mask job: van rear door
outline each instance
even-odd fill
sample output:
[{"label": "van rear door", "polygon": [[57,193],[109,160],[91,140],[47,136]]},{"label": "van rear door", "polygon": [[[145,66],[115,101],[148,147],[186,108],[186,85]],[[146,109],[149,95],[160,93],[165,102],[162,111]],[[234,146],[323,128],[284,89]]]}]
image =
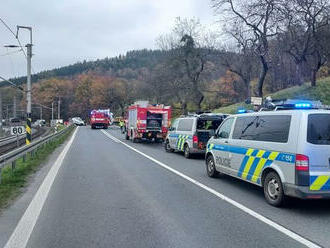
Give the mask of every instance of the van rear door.
[{"label": "van rear door", "polygon": [[307,128],[307,153],[309,158],[310,182],[310,190],[330,190],[330,113],[312,113],[308,115]]}]

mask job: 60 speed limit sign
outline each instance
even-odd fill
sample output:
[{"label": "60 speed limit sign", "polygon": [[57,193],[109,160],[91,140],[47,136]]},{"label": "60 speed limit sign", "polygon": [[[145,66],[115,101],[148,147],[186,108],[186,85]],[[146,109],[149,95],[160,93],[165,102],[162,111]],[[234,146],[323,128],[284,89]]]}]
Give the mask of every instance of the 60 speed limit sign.
[{"label": "60 speed limit sign", "polygon": [[12,136],[13,135],[18,135],[25,134],[26,132],[25,127],[23,126],[12,126],[10,130]]}]

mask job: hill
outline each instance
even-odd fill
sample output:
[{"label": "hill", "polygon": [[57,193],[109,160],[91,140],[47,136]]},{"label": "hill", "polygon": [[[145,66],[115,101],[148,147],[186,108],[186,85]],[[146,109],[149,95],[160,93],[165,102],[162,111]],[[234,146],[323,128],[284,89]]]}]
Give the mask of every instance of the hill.
[{"label": "hill", "polygon": [[[136,50],[127,52],[126,55],[120,55],[116,57],[110,58],[99,59],[94,61],[86,61],[74,63],[74,64],[40,72],[32,75],[32,82],[34,83],[41,80],[51,78],[72,77],[84,73],[91,71],[97,71],[102,74],[105,73],[112,74],[112,76],[117,76],[128,79],[136,79],[137,75],[136,71],[142,68],[152,69],[156,65],[163,62],[166,55],[166,51],[156,50],[150,50],[144,49],[142,50]],[[9,79],[19,86],[24,82],[26,82],[26,77],[21,77]],[[0,87],[7,84],[3,82],[0,82]]]}]

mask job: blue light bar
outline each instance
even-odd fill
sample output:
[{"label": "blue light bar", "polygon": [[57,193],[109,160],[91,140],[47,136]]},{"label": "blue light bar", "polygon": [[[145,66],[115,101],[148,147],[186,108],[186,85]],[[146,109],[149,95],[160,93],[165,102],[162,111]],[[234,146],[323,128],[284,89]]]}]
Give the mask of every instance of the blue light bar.
[{"label": "blue light bar", "polygon": [[297,103],[296,105],[295,103],[295,108],[311,108],[312,106],[312,104],[310,103]]},{"label": "blue light bar", "polygon": [[238,109],[237,112],[238,114],[247,113],[247,110],[245,109]]}]

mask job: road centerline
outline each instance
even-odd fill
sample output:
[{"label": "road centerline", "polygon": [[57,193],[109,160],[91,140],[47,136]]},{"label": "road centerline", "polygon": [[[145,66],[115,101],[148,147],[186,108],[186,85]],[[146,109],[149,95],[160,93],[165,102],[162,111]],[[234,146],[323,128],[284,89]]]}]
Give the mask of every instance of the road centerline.
[{"label": "road centerline", "polygon": [[180,172],[150,156],[129,145],[122,141],[118,139],[109,133],[102,129],[101,132],[113,141],[121,144],[125,146],[131,150],[141,155],[157,164],[163,168],[190,182],[203,189],[223,200],[239,209],[244,212],[264,223],[274,228],[280,232],[302,244],[308,247],[315,248],[321,248],[321,246],[307,239],[292,231],[264,216],[260,214],[238,202],[207,186],[192,178]]}]

